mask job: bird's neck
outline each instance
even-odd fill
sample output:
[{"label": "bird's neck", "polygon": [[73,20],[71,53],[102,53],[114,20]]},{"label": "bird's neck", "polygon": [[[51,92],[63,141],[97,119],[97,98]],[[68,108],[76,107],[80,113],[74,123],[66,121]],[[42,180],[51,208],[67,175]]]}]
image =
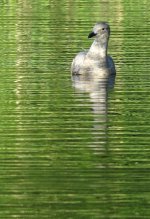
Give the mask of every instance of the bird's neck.
[{"label": "bird's neck", "polygon": [[101,62],[106,62],[107,60],[107,52],[108,44],[108,40],[106,41],[101,41],[103,40],[100,41],[95,39],[88,52],[87,56],[92,59],[97,60],[101,60]]}]

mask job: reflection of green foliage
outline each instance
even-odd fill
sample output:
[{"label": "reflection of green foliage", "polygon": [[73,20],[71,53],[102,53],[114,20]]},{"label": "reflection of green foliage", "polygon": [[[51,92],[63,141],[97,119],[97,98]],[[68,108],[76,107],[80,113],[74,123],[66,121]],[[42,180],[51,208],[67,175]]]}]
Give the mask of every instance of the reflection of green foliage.
[{"label": "reflection of green foliage", "polygon": [[[148,110],[149,102],[149,83],[147,69],[147,57],[149,57],[149,49],[147,21],[150,15],[147,9],[149,5],[149,1],[143,1],[136,3],[132,1],[75,1],[71,0],[53,1],[25,1],[12,2],[1,1],[0,13],[1,17],[0,46],[1,59],[0,64],[0,88],[1,92],[0,101],[0,138],[1,142],[0,151],[0,179],[1,187],[0,192],[1,218],[50,218],[54,219],[79,218],[120,218],[149,216],[149,197],[147,191],[149,178],[146,169],[149,165],[149,155],[148,151],[149,137],[149,114]],[[76,52],[84,48],[88,48],[91,42],[86,38],[95,22],[100,20],[109,21],[112,27],[112,37],[110,41],[110,50],[116,60],[117,70],[117,78],[115,90],[108,97],[108,119],[107,130],[94,130],[94,117],[91,109],[92,105],[87,94],[76,95],[71,84],[70,73],[70,63]]]},{"label": "reflection of green foliage", "polygon": [[[147,58],[150,54],[147,37],[148,36],[147,27],[147,23],[146,21],[149,16],[148,12],[146,9],[148,5],[142,2],[138,4],[133,3],[126,1],[128,2],[124,2],[124,18],[122,22],[123,34],[122,41],[121,66],[121,71],[118,72],[115,93],[110,101],[113,108],[117,113],[116,115],[112,115],[113,119],[111,124],[110,133],[110,144],[113,144],[117,147],[113,149],[120,151],[116,159],[117,161],[117,165],[122,165],[122,162],[125,165],[133,165],[147,167],[147,162],[141,162],[142,156],[145,152],[149,143],[149,139],[148,135],[149,131],[148,124],[148,107],[149,98],[147,94],[148,92],[148,83],[147,71],[145,67],[148,63],[147,62]],[[124,158],[120,163],[120,158],[124,152]],[[130,152],[125,154],[124,150]],[[115,137],[113,133],[116,133]],[[148,159],[145,157],[145,161]]]}]

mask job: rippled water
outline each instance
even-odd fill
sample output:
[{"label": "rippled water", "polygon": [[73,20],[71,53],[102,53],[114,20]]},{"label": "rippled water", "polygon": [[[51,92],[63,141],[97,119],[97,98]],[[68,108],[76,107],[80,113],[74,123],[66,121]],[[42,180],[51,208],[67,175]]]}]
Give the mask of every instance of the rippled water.
[{"label": "rippled water", "polygon": [[[110,218],[150,218],[150,152],[149,145],[150,139],[149,108],[150,104],[149,56],[150,52],[149,23],[150,17],[149,10],[150,4],[148,0],[138,1],[87,1],[49,1],[20,0],[16,1],[0,1],[0,8],[0,90],[0,143],[0,218],[49,218],[56,219],[87,218],[91,219]],[[114,88],[107,89],[101,85],[100,81],[83,83],[82,78],[73,81],[70,74],[70,63],[77,52],[90,46],[91,42],[87,37],[94,23],[101,20],[109,21],[111,28],[111,36],[109,46],[109,51],[115,60],[117,71],[117,75]]]}]

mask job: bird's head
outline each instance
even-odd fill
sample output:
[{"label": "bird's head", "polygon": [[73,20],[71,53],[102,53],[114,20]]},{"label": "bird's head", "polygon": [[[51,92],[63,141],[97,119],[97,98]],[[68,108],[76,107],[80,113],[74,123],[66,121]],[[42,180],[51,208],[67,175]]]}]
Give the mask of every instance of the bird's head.
[{"label": "bird's head", "polygon": [[88,35],[88,38],[94,37],[100,40],[108,40],[110,35],[110,28],[107,22],[98,22],[98,24],[97,22],[93,28],[92,32]]}]

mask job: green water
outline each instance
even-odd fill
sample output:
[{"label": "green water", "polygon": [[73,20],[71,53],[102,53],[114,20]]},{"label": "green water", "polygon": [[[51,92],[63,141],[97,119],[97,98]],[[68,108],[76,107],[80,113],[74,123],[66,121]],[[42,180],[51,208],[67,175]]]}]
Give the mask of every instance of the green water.
[{"label": "green water", "polygon": [[[95,219],[150,218],[150,134],[149,110],[150,106],[150,80],[149,71],[150,41],[149,37],[150,17],[149,10],[150,2],[145,0],[136,2],[122,0],[108,1],[86,0],[79,1],[63,0],[59,1],[37,0],[15,1],[0,1],[0,144],[0,218],[5,219],[15,218],[56,219]],[[113,57],[116,63],[117,75],[114,88],[107,91],[100,90],[96,93],[99,97],[93,98],[91,91],[85,92],[75,88],[70,73],[71,61],[77,52],[90,46],[91,42],[87,37],[96,21],[109,21],[111,28],[111,36],[109,46],[109,52]]]}]

